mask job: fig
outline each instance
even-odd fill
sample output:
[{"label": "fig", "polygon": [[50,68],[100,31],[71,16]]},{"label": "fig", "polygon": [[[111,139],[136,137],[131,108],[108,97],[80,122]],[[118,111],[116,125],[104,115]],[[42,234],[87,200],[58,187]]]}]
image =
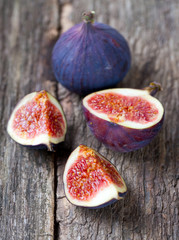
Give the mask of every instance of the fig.
[{"label": "fig", "polygon": [[103,23],[94,22],[94,11],[84,13],[82,17],[84,21],[74,26],[60,36],[53,49],[52,56],[52,65],[54,74],[56,78],[60,83],[71,91],[75,92],[81,95],[84,95],[91,92],[114,86],[125,77],[130,67],[131,61],[131,56],[128,44],[124,37],[117,31],[113,28]]},{"label": "fig", "polygon": [[162,125],[164,117],[164,109],[161,103],[157,99],[152,96],[161,88],[159,84],[155,83],[151,83],[150,86],[142,90],[123,88],[109,89],[100,91],[87,95],[83,100],[83,106],[84,114],[86,118],[88,125],[95,137],[111,149],[122,152],[128,152],[136,150],[141,148],[150,143],[152,139],[156,136],[160,129]]},{"label": "fig", "polygon": [[67,161],[64,172],[63,179],[64,184],[65,194],[68,200],[73,204],[77,206],[92,208],[100,208],[108,205],[118,200],[123,198],[127,190],[126,185],[123,179],[120,175],[115,167],[106,159],[101,155],[91,148],[84,145],[80,145],[72,152]]},{"label": "fig", "polygon": [[53,149],[53,145],[56,145],[63,141],[65,137],[67,126],[65,117],[61,106],[59,102],[50,94],[44,90],[38,92],[34,92],[27,95],[19,102],[13,111],[8,122],[7,131],[13,140],[14,140],[20,144],[28,146],[37,146],[35,147],[46,146],[51,152]]}]

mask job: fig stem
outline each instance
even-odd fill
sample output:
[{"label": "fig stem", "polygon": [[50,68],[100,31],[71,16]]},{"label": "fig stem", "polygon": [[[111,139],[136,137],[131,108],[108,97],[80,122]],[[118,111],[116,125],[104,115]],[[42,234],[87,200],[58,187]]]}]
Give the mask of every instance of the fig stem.
[{"label": "fig stem", "polygon": [[94,21],[95,11],[88,11],[90,12],[85,12],[82,14],[82,18],[85,23],[94,23]]},{"label": "fig stem", "polygon": [[162,90],[161,84],[155,82],[151,82],[153,83],[149,83],[151,84],[147,87],[143,89],[146,90],[148,91],[150,95],[154,96],[157,92]]},{"label": "fig stem", "polygon": [[54,152],[53,148],[50,142],[46,144],[48,151],[50,151]]}]

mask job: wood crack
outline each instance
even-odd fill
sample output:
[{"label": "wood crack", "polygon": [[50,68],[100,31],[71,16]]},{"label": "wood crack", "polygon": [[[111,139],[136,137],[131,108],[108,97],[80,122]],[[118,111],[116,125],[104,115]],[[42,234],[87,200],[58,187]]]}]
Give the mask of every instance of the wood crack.
[{"label": "wood crack", "polygon": [[[57,190],[58,178],[58,174],[57,169],[58,171],[58,164],[56,156],[54,159],[54,240],[58,240],[59,238],[59,222],[57,220],[57,203],[58,199],[61,199],[65,197],[57,197]],[[58,33],[59,36],[62,29],[61,17],[63,10],[63,4],[62,4],[57,0],[56,1],[56,6],[58,9],[59,23],[56,29]],[[58,100],[58,84],[59,83],[55,82],[55,95]],[[60,99],[59,99],[60,101],[62,100]]]}]

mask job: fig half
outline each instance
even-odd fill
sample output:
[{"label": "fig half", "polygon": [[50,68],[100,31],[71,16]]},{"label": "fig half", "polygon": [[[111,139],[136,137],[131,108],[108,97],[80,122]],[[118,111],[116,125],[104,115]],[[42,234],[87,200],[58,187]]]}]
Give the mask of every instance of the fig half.
[{"label": "fig half", "polygon": [[48,150],[52,150],[53,145],[59,144],[60,142],[64,141],[65,136],[67,127],[66,120],[62,108],[60,104],[54,97],[44,90],[38,92],[34,92],[27,95],[20,101],[13,111],[10,118],[7,126],[7,130],[12,139],[19,143],[23,145],[34,146],[39,146],[43,145],[47,146]]},{"label": "fig half", "polygon": [[157,99],[152,96],[160,89],[160,85],[156,83],[151,83],[150,86],[142,90],[123,88],[125,89],[110,89],[96,92],[91,94],[87,96],[83,99],[83,104],[84,114],[86,118],[88,124],[93,134],[102,142],[107,146],[117,151],[124,152],[128,152],[139,149],[143,147],[149,143],[156,135],[160,129],[162,125],[164,117],[164,109],[161,103]]},{"label": "fig half", "polygon": [[125,183],[115,167],[106,159],[94,150],[84,145],[79,145],[71,154],[68,159],[65,167],[63,179],[65,192],[67,198],[71,203],[75,205],[80,206],[91,208],[98,208],[106,206],[118,200],[123,198],[127,190]]}]

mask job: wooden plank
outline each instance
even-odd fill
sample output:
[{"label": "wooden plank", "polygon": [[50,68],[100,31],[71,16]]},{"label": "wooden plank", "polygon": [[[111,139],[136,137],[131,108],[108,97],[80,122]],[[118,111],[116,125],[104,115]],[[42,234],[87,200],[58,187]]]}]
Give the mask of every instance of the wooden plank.
[{"label": "wooden plank", "polygon": [[50,240],[54,238],[54,161],[55,155],[46,151],[40,150],[34,150],[23,147],[13,141],[7,134],[6,127],[9,116],[18,101],[28,93],[44,89],[48,89],[53,95],[55,91],[54,83],[49,81],[51,77],[50,60],[51,49],[53,44],[53,38],[55,34],[53,28],[58,29],[58,24],[59,10],[56,0],[47,1],[37,0],[30,1],[26,0],[17,0],[13,1],[9,0],[2,0],[0,3],[0,102],[0,115],[1,119],[0,123],[1,127],[0,132],[1,139],[0,150],[0,239],[6,240],[9,239],[13,240],[30,239]]},{"label": "wooden plank", "polygon": [[[140,0],[110,1],[86,1],[78,0],[73,2],[62,0],[41,1],[3,0],[0,3],[0,57],[1,61],[0,68],[0,111],[1,115],[0,176],[0,239],[83,239],[177,239],[178,223],[177,207],[178,187],[178,176],[176,159],[178,152],[176,144],[178,135],[177,119],[178,99],[179,29],[179,4],[174,0],[169,5],[167,0],[149,2]],[[81,107],[81,98],[75,94],[71,93],[55,81],[50,69],[50,56],[52,47],[59,30],[63,31],[74,24],[80,21],[80,15],[85,9],[89,10],[94,9],[97,14],[97,20],[109,24],[117,29],[128,39],[132,54],[133,60],[131,71],[119,87],[127,87],[142,88],[154,80],[162,84],[164,91],[157,96],[165,106],[166,114],[163,129],[150,145],[141,150],[132,153],[124,154],[116,153],[107,149],[93,137],[86,124]],[[72,206],[64,196],[62,179],[65,162],[72,150],[82,143],[94,148],[114,163],[126,181],[128,188],[128,194],[124,200],[100,210],[90,210]],[[14,143],[6,134],[6,125],[11,112],[17,102],[27,93],[44,88],[56,95],[62,104],[68,121],[68,131],[65,143],[56,153],[48,153],[44,151],[31,150]],[[54,188],[56,191],[56,173],[58,177],[57,193],[54,197]]]},{"label": "wooden plank", "polygon": [[[97,14],[96,19],[101,22],[109,24],[117,29],[128,39],[132,54],[132,66],[130,72],[124,81],[118,87],[124,87],[143,88],[152,81],[161,83],[164,91],[156,95],[163,104],[165,108],[165,119],[163,128],[151,144],[144,148],[135,152],[123,154],[114,152],[109,150],[95,139],[89,130],[84,119],[81,106],[81,98],[74,93],[70,93],[58,84],[58,95],[61,99],[62,104],[67,117],[68,127],[68,131],[64,149],[58,160],[58,173],[56,226],[59,240],[79,239],[84,240],[88,239],[97,240],[143,239],[158,240],[177,239],[178,229],[178,210],[177,206],[178,188],[178,164],[177,159],[178,151],[176,143],[178,139],[178,116],[177,112],[179,105],[178,93],[179,77],[179,4],[177,0],[168,2],[167,0],[161,1],[128,0],[122,1],[118,0],[112,1],[103,0],[93,1],[84,1],[80,0],[73,1],[70,6],[69,1],[61,1],[62,14],[67,17],[66,21],[72,20],[74,24],[80,21],[80,14],[85,10],[95,10]],[[73,206],[66,199],[64,195],[62,179],[65,162],[72,150],[80,144],[85,144],[95,149],[105,156],[115,164],[127,183],[128,189],[128,193],[124,200],[103,209],[95,210],[91,210]],[[69,13],[71,8],[72,14]]]}]

